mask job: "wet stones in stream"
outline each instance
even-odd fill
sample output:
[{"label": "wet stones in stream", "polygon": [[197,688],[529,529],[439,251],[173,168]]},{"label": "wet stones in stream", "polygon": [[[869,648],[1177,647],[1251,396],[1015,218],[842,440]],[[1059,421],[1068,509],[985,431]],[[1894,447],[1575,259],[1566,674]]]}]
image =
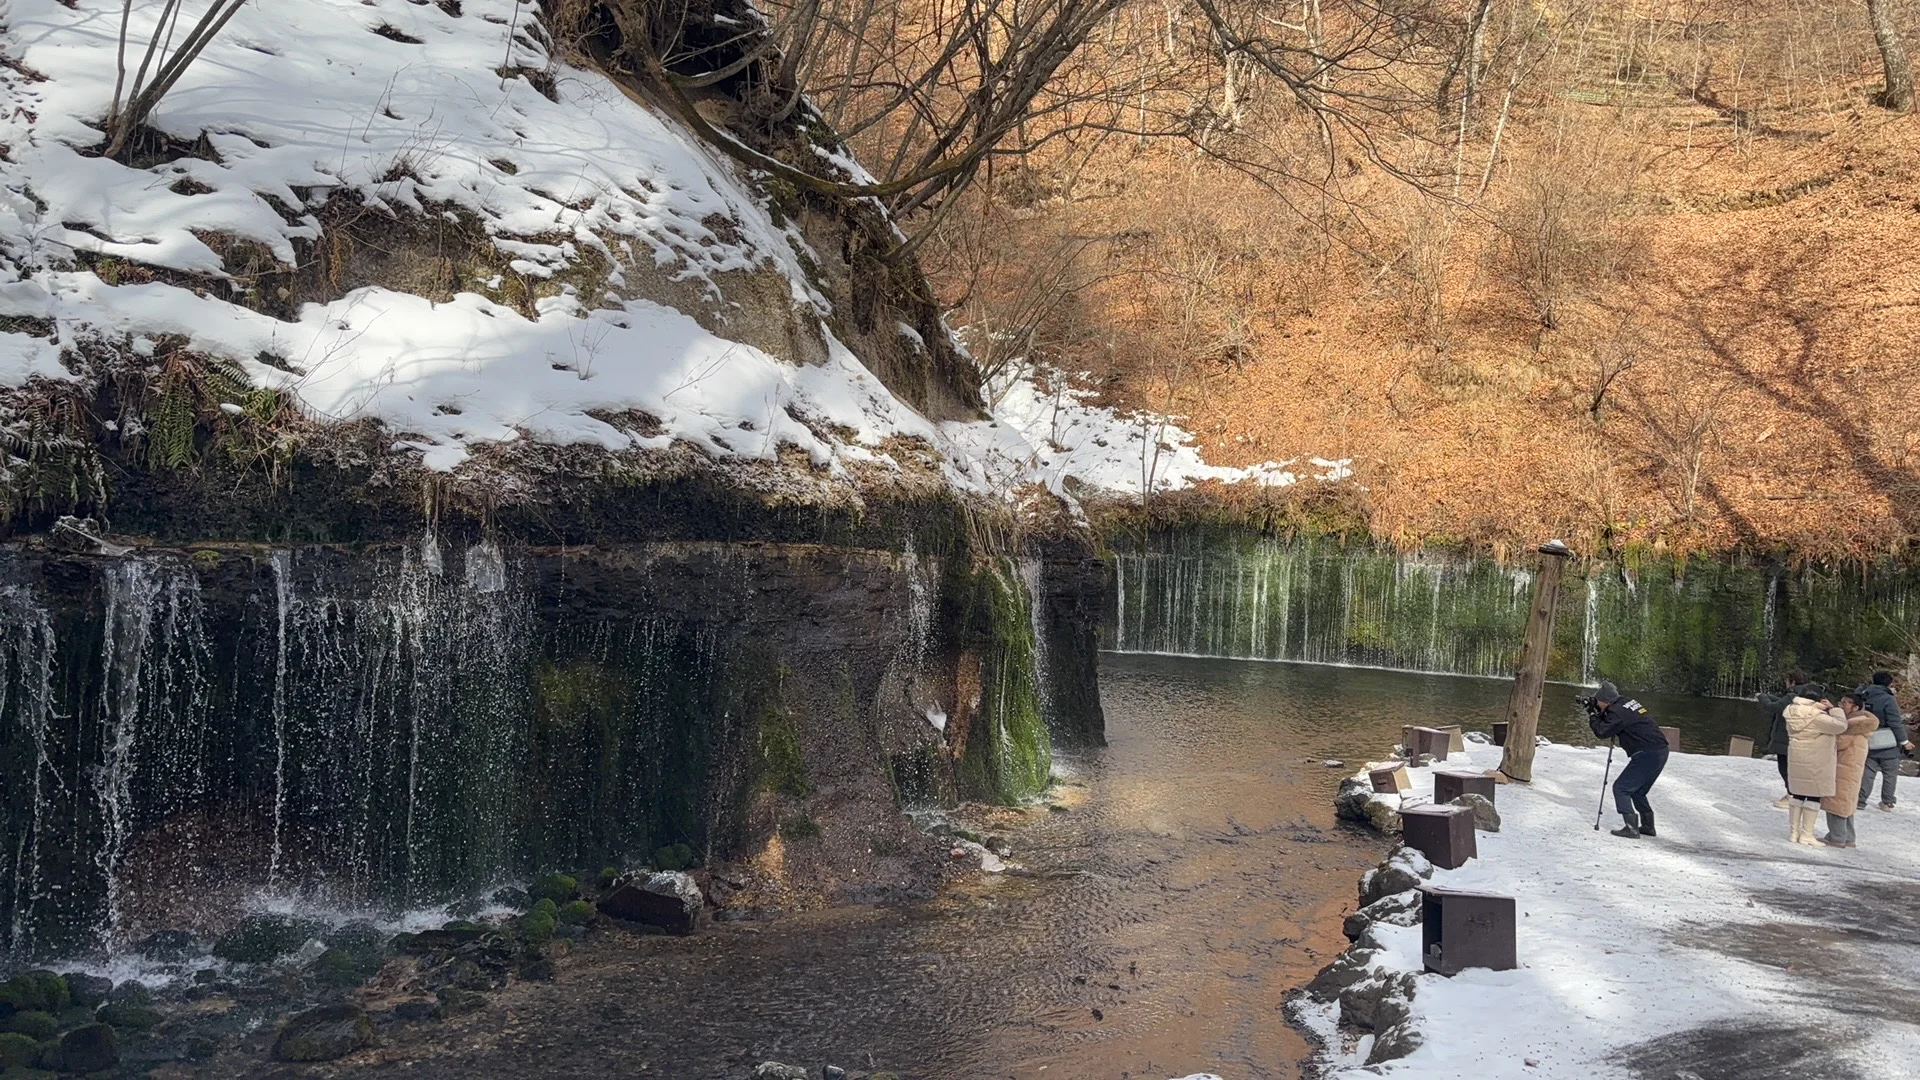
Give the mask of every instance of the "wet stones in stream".
[{"label": "wet stones in stream", "polygon": [[688,934],[695,928],[704,900],[699,888],[687,874],[676,872],[643,872],[620,877],[598,903],[598,909],[609,916],[657,927],[673,933]]},{"label": "wet stones in stream", "polygon": [[[814,1074],[804,1067],[771,1061],[759,1063],[748,1076],[747,1080],[813,1080]],[[821,1080],[850,1080],[851,1074],[839,1066],[828,1064],[821,1067],[819,1074]],[[898,1074],[890,1072],[876,1072],[864,1075],[863,1080],[899,1080]]]},{"label": "wet stones in stream", "polygon": [[345,1056],[371,1043],[374,1034],[372,1022],[364,1008],[357,1004],[344,1002],[311,1009],[291,1017],[281,1029],[271,1050],[274,1060],[293,1062],[331,1061]]},{"label": "wet stones in stream", "polygon": [[1371,783],[1365,778],[1350,777],[1342,781],[1334,800],[1334,807],[1337,818],[1366,826],[1384,835],[1398,834],[1402,828],[1401,816],[1386,801],[1375,799]]},{"label": "wet stones in stream", "polygon": [[1365,1063],[1375,1065],[1409,1055],[1420,1045],[1420,1035],[1408,1018],[1417,983],[1412,973],[1393,973],[1376,964],[1383,952],[1375,927],[1382,924],[1405,927],[1420,925],[1423,910],[1418,886],[1434,872],[1431,863],[1417,851],[1399,844],[1382,862],[1361,877],[1359,892],[1360,909],[1346,917],[1342,929],[1353,944],[1315,976],[1300,994],[1307,1000],[1324,1004],[1338,1001],[1338,1025],[1351,1036],[1370,1035],[1374,1038]]}]

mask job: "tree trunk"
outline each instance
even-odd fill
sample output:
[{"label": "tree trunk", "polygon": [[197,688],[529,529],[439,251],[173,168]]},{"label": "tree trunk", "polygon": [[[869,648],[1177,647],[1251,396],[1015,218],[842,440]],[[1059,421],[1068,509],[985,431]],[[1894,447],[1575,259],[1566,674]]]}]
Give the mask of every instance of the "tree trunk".
[{"label": "tree trunk", "polygon": [[1891,111],[1904,114],[1912,109],[1914,94],[1912,69],[1907,52],[1894,22],[1891,0],[1867,0],[1868,14],[1883,63],[1885,86],[1879,104]]},{"label": "tree trunk", "polygon": [[1537,730],[1552,639],[1552,628],[1563,571],[1570,552],[1556,542],[1541,548],[1540,572],[1536,582],[1517,673],[1507,713],[1508,733],[1499,772],[1515,781],[1530,782]]}]

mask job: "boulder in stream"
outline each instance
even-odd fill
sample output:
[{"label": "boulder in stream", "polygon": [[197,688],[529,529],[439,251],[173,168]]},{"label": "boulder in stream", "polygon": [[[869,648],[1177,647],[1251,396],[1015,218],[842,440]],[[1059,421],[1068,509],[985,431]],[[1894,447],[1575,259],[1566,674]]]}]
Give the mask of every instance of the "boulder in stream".
[{"label": "boulder in stream", "polygon": [[612,888],[598,902],[598,908],[603,914],[684,934],[693,931],[704,901],[701,892],[690,876],[683,872],[662,872],[629,874],[617,880]]},{"label": "boulder in stream", "polygon": [[94,1007],[104,1003],[114,988],[113,980],[105,977],[76,972],[66,975],[71,1000],[74,1005]]},{"label": "boulder in stream", "polygon": [[119,1062],[117,1037],[112,1027],[102,1022],[76,1028],[66,1033],[59,1040],[57,1054],[61,1072],[89,1073],[112,1068]]},{"label": "boulder in stream", "polygon": [[272,1050],[272,1057],[278,1061],[301,1062],[332,1061],[370,1044],[373,1037],[373,1026],[365,1009],[353,1003],[339,1003],[311,1009],[291,1017],[280,1031]]}]

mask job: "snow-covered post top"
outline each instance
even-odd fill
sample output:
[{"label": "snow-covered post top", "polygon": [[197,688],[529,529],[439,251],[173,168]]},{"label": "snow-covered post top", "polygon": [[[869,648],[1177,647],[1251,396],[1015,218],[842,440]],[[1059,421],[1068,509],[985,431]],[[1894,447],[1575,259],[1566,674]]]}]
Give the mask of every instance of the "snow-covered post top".
[{"label": "snow-covered post top", "polygon": [[1530,783],[1537,730],[1551,645],[1553,620],[1564,567],[1572,553],[1562,541],[1552,540],[1537,549],[1542,556],[1513,690],[1507,712],[1508,732],[1500,771],[1513,780]]}]

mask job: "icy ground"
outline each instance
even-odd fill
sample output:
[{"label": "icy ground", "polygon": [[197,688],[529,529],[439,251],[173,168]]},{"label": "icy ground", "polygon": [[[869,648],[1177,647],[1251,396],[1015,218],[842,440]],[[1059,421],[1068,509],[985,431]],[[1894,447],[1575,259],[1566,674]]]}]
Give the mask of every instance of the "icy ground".
[{"label": "icy ground", "polygon": [[[1871,808],[1859,814],[1856,850],[1790,845],[1785,812],[1769,806],[1782,791],[1773,761],[1675,753],[1652,795],[1660,836],[1627,841],[1593,829],[1606,750],[1554,745],[1540,748],[1533,785],[1499,787],[1500,834],[1478,834],[1479,857],[1457,871],[1435,871],[1434,883],[1516,897],[1519,970],[1419,976],[1411,1014],[1426,1043],[1406,1059],[1360,1070],[1372,1036],[1344,1048],[1333,1027],[1337,1006],[1309,1008],[1307,1018],[1335,1050],[1329,1072],[1339,1076],[1601,1080],[1884,1080],[1920,1076],[1920,852],[1914,840],[1917,790],[1890,815]],[[1396,970],[1420,971],[1420,927],[1377,926]],[[1498,748],[1471,745],[1438,769],[1485,769],[1498,765]],[[1433,769],[1416,769],[1408,803],[1430,800]],[[1619,825],[1609,806],[1603,830]]]}]

